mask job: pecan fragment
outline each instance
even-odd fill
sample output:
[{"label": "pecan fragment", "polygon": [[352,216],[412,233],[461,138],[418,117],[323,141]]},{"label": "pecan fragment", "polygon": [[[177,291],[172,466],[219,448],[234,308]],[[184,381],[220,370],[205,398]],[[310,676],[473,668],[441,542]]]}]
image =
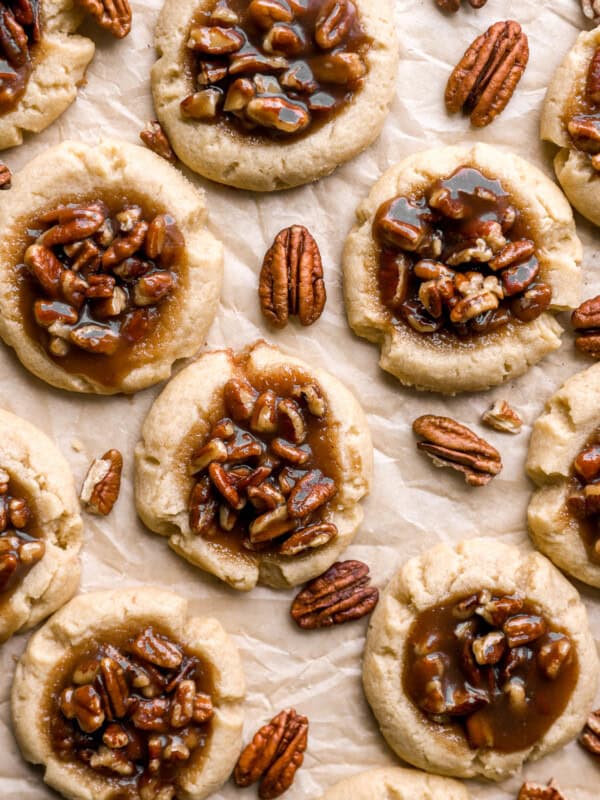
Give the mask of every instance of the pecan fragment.
[{"label": "pecan fragment", "polygon": [[582,8],[584,15],[588,18],[597,22],[600,18],[600,0],[581,0]]},{"label": "pecan fragment", "polygon": [[531,782],[524,783],[519,791],[518,800],[566,800],[565,796],[563,795],[554,779],[553,779],[545,786]]},{"label": "pecan fragment", "polygon": [[482,416],[482,422],[492,428],[498,431],[514,434],[519,434],[522,428],[523,421],[517,412],[510,406],[506,400],[497,400]]},{"label": "pecan fragment", "polygon": [[132,12],[129,4],[129,0],[76,0],[85,10],[93,16],[99,26],[107,30],[117,38],[123,38],[128,35],[131,29],[132,19]]},{"label": "pecan fragment", "polygon": [[593,754],[600,755],[600,709],[591,713],[588,719],[585,727],[581,735],[579,740],[583,747]]},{"label": "pecan fragment", "polygon": [[503,469],[501,458],[497,450],[466,427],[450,418],[424,415],[413,422],[413,431],[426,441],[416,443],[417,447],[431,457],[436,467],[450,467],[464,474],[466,482],[473,486],[484,486]]},{"label": "pecan fragment", "polygon": [[12,180],[12,174],[10,168],[4,163],[0,162],[0,190],[7,190],[11,188]]},{"label": "pecan fragment", "polygon": [[261,779],[259,794],[260,800],[271,800],[283,794],[292,784],[296,773],[302,764],[308,737],[308,721],[306,717],[297,714],[293,708],[281,712],[259,730],[241,754],[234,771],[234,780],[239,787],[246,787]]},{"label": "pecan fragment", "polygon": [[585,301],[572,313],[571,320],[572,325],[578,334],[575,339],[575,346],[579,351],[596,359],[600,358],[600,295]]},{"label": "pecan fragment", "polygon": [[161,125],[156,119],[148,122],[146,126],[140,133],[140,138],[145,145],[152,151],[166,160],[170,163],[176,164],[177,158]]},{"label": "pecan fragment", "polygon": [[321,316],[326,300],[326,295],[320,251],[316,242],[308,230],[302,226],[296,225],[280,231],[265,257],[260,276],[259,295],[263,314],[274,326],[281,328],[286,325],[291,315],[297,315],[302,325],[309,326]]},{"label": "pecan fragment", "polygon": [[109,514],[117,500],[120,490],[123,461],[121,453],[115,449],[111,449],[104,454],[101,459],[96,459],[90,466],[81,491],[81,500],[88,512],[93,514],[105,516]]},{"label": "pecan fragment", "polygon": [[298,626],[304,629],[313,629],[346,623],[363,617],[371,613],[379,599],[379,592],[377,588],[370,586],[369,566],[359,561],[337,562],[319,577],[309,582],[293,601],[290,614]]},{"label": "pecan fragment", "polygon": [[470,113],[472,124],[477,127],[483,127],[491,123],[504,109],[510,100],[526,68],[529,57],[528,38],[516,21],[497,22],[472,43],[453,72],[447,84],[445,97],[447,109],[452,114],[464,109]]}]

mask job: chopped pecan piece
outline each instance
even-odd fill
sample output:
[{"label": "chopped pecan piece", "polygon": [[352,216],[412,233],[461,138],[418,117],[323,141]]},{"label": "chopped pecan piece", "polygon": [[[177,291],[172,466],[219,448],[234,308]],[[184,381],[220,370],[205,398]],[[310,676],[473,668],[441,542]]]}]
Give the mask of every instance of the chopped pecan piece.
[{"label": "chopped pecan piece", "polygon": [[0,162],[0,190],[7,190],[11,188],[12,180],[12,174],[10,168],[4,163]]},{"label": "chopped pecan piece", "polygon": [[561,792],[556,782],[552,779],[546,786],[531,782],[527,782],[523,784],[519,792],[517,800],[566,800],[565,796]]},{"label": "chopped pecan piece", "polygon": [[591,713],[588,719],[585,727],[581,735],[579,740],[583,747],[593,754],[596,755],[600,755],[600,709]]},{"label": "chopped pecan piece", "polygon": [[361,618],[371,613],[379,599],[379,591],[370,585],[369,566],[359,561],[337,562],[319,577],[309,582],[293,601],[291,609],[291,616],[300,628],[313,629],[338,625]]},{"label": "chopped pecan piece", "polygon": [[146,126],[140,133],[140,138],[147,147],[170,163],[175,164],[177,159],[172,149],[168,139],[160,123],[156,119],[148,122]]},{"label": "chopped pecan piece", "polygon": [[302,325],[311,325],[321,316],[326,300],[322,263],[318,245],[308,230],[302,226],[296,225],[281,231],[277,236],[272,246],[266,254],[260,276],[259,293],[262,312],[275,327],[284,327],[287,323],[290,315],[297,315]]},{"label": "chopped pecan piece", "polygon": [[441,467],[450,467],[464,474],[466,482],[473,486],[483,486],[493,479],[502,469],[501,457],[497,450],[466,427],[450,418],[424,415],[413,422],[413,431],[426,441],[416,443],[417,447],[431,457],[435,465]]},{"label": "chopped pecan piece", "polygon": [[118,498],[120,490],[123,461],[121,454],[117,449],[111,449],[104,454],[101,459],[96,459],[90,466],[81,491],[81,500],[89,513],[105,516],[109,514]]},{"label": "chopped pecan piece", "polygon": [[596,22],[600,20],[600,0],[581,0],[582,8],[584,14],[588,18]]},{"label": "chopped pecan piece", "polygon": [[482,127],[491,123],[504,109],[510,100],[527,65],[529,57],[528,39],[518,23],[513,21],[497,22],[472,43],[453,72],[447,84],[445,98],[448,111],[454,113],[464,109],[470,113],[472,125]]},{"label": "chopped pecan piece", "polygon": [[292,785],[296,772],[301,766],[308,739],[308,721],[306,717],[297,714],[293,708],[281,712],[259,730],[241,754],[234,771],[234,780],[239,787],[246,787],[261,779],[259,794],[260,800],[269,800],[280,796]]},{"label": "chopped pecan piece", "polygon": [[520,433],[523,423],[522,419],[516,411],[510,406],[506,400],[497,400],[482,416],[482,422],[486,424],[490,427],[498,431],[514,434]]},{"label": "chopped pecan piece", "polygon": [[76,0],[85,10],[93,16],[100,27],[104,28],[117,38],[123,38],[128,35],[131,29],[132,19],[132,12],[129,4],[129,0]]}]

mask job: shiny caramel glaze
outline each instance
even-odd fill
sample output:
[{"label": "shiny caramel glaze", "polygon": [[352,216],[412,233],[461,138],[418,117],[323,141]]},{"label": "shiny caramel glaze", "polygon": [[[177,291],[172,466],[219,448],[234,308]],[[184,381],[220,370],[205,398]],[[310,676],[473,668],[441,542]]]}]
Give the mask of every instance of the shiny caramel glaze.
[{"label": "shiny caramel glaze", "polygon": [[[419,613],[413,623],[407,638],[403,675],[404,690],[410,699],[433,724],[439,724],[445,735],[467,740],[471,748],[491,748],[508,754],[533,746],[542,737],[565,710],[577,682],[579,669],[576,654],[566,634],[541,615],[535,604],[516,595],[506,596],[498,592],[490,593],[484,598],[480,595],[452,597]],[[543,633],[532,640],[508,649],[505,638],[503,653],[497,662],[481,666],[475,660],[472,639],[494,631],[502,631],[507,622],[512,625],[525,615],[531,618]],[[570,649],[556,677],[548,678],[540,666],[540,649],[557,645],[559,641]],[[479,601],[488,597],[492,603],[500,598],[508,605],[493,625],[482,616]],[[438,704],[433,695],[427,693],[438,672],[434,664],[439,658],[445,665],[441,679],[442,701]],[[516,690],[524,687],[526,699],[524,706],[516,705],[509,692],[508,681],[514,681]]]},{"label": "shiny caramel glaze", "polygon": [[[574,527],[582,540],[589,558],[592,563],[600,564],[600,430],[596,429],[588,439],[573,463],[569,479],[568,494],[564,510],[564,524],[570,527]],[[594,494],[597,488],[598,495]]]},{"label": "shiny caramel glaze", "polygon": [[[304,40],[304,46],[299,54],[288,58],[290,69],[296,69],[303,80],[313,80],[316,85],[312,90],[302,91],[286,88],[284,92],[267,93],[271,96],[286,97],[310,114],[310,124],[297,133],[290,133],[259,125],[250,124],[232,112],[220,109],[214,122],[226,132],[238,134],[244,138],[259,141],[294,141],[314,132],[333,119],[350,104],[363,85],[364,76],[343,84],[335,83],[325,79],[315,80],[312,73],[316,62],[324,56],[341,52],[358,54],[364,63],[372,42],[363,29],[358,11],[352,2],[349,3],[353,21],[342,43],[331,50],[319,48],[315,40],[315,24],[325,4],[324,0],[276,0],[294,13],[294,19],[288,26]],[[240,55],[256,52],[262,57],[270,58],[283,52],[271,53],[266,51],[262,43],[266,32],[264,28],[259,27],[248,12],[251,0],[222,0],[213,4],[213,8],[197,13],[190,26],[211,24],[211,16],[215,7],[221,8],[224,4],[240,17],[239,24],[231,27],[243,36],[244,44],[239,51]],[[194,90],[214,87],[225,97],[230,85],[238,78],[253,77],[254,72],[229,75],[215,83],[198,85],[199,62],[204,61],[216,66],[227,63],[226,58],[194,53],[184,46],[184,56],[188,78]],[[285,70],[264,70],[257,73],[279,77]]]},{"label": "shiny caramel glaze", "polygon": [[42,32],[40,13],[40,0],[22,0],[18,3],[10,2],[0,4],[0,115],[13,111],[25,93],[38,53]]},{"label": "shiny caramel glaze", "polygon": [[[43,721],[50,746],[61,761],[76,765],[97,779],[99,775],[113,790],[110,796],[111,800],[136,800],[140,797],[139,788],[145,781],[156,780],[159,787],[167,788],[175,785],[180,771],[200,760],[211,735],[211,720],[201,724],[194,723],[175,729],[168,725],[156,730],[138,728],[131,722],[131,713],[135,711],[136,705],[152,699],[153,691],[133,688],[126,662],[150,671],[152,677],[165,686],[182,674],[185,680],[194,680],[198,692],[210,697],[214,691],[214,680],[210,667],[197,656],[190,653],[157,626],[143,626],[137,627],[122,627],[99,632],[79,646],[71,648],[65,658],[54,667],[47,684],[46,704],[43,710]],[[78,667],[85,667],[86,663],[114,653],[114,647],[125,657],[121,662],[131,694],[131,711],[124,717],[109,719],[109,714],[99,730],[86,734],[75,719],[68,720],[61,710],[61,698],[69,687],[75,685],[73,679]],[[130,742],[123,751],[134,763],[135,769],[132,775],[120,775],[107,768],[90,767],[90,758],[103,744],[103,736],[109,725],[116,722],[129,734]],[[132,644],[138,635],[148,630],[177,648],[183,657],[180,667],[170,670],[151,665],[132,650]],[[188,761],[183,761],[181,765],[161,763],[161,770],[150,772],[148,747],[151,737],[171,737],[177,745],[193,737],[197,742]],[[92,684],[106,698],[100,673]],[[104,699],[103,709],[108,705]]]},{"label": "shiny caramel glaze", "polygon": [[[185,268],[185,253],[181,265],[172,269],[176,281],[174,291],[157,306],[149,310],[149,330],[137,343],[123,337],[115,353],[111,355],[92,354],[73,345],[66,356],[56,357],[48,349],[50,338],[48,332],[36,323],[33,311],[35,301],[43,297],[37,282],[23,262],[25,252],[42,231],[37,225],[37,217],[56,206],[50,208],[40,209],[35,218],[21,220],[15,227],[10,252],[10,260],[15,266],[15,299],[28,337],[59,367],[71,374],[90,379],[108,389],[119,388],[125,377],[135,369],[151,363],[159,356],[173,336],[173,323],[181,298],[187,287],[187,272]],[[150,200],[146,196],[130,190],[116,193],[97,191],[92,195],[69,195],[62,198],[62,205],[76,205],[102,201],[114,215],[128,205],[135,204],[143,208],[143,219],[149,220],[160,214],[168,214],[169,210]],[[93,314],[88,310],[85,314],[94,322]],[[103,324],[111,325],[104,319]]]}]

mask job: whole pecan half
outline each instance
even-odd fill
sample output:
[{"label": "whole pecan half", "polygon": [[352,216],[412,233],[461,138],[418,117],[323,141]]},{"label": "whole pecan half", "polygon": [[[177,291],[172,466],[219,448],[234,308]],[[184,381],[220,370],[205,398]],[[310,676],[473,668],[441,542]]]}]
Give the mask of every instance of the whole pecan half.
[{"label": "whole pecan half", "polygon": [[575,340],[575,346],[579,351],[596,359],[600,359],[600,295],[585,301],[572,313],[571,320],[572,326],[578,333]]},{"label": "whole pecan half", "polygon": [[168,139],[160,123],[156,119],[148,122],[146,126],[140,133],[140,138],[145,145],[151,150],[172,164],[176,163],[177,159],[172,149]]},{"label": "whole pecan half", "polygon": [[271,800],[281,795],[292,785],[296,772],[302,764],[307,744],[309,723],[307,718],[297,714],[293,708],[281,712],[259,730],[241,754],[234,771],[234,780],[239,787],[246,787],[260,779],[259,796],[262,800]]},{"label": "whole pecan half", "polygon": [[85,10],[93,16],[100,27],[104,28],[117,38],[123,38],[128,35],[131,29],[132,19],[132,15],[129,0],[76,0]]},{"label": "whole pecan half", "polygon": [[303,226],[295,225],[281,231],[266,254],[260,275],[259,296],[263,315],[275,326],[281,328],[287,324],[290,315],[297,315],[302,325],[311,325],[320,317],[326,303],[326,293],[323,277],[323,270],[320,252],[316,242],[308,230]]},{"label": "whole pecan half", "polygon": [[81,491],[81,500],[89,513],[105,516],[109,514],[118,498],[120,489],[123,460],[120,452],[114,448],[105,453],[101,459],[96,459],[90,466]]},{"label": "whole pecan half", "polygon": [[453,114],[463,109],[470,113],[472,124],[477,127],[483,127],[491,123],[504,109],[510,100],[526,68],[529,57],[528,38],[516,21],[502,21],[494,24],[471,44],[451,75],[446,88],[445,100],[448,111]]},{"label": "whole pecan half", "polygon": [[449,467],[464,474],[466,482],[473,486],[483,486],[490,482],[502,469],[501,455],[494,447],[465,426],[448,417],[425,415],[416,419],[413,423],[413,431],[425,440],[417,443],[417,448],[431,457],[436,467]]},{"label": "whole pecan half", "polygon": [[[461,5],[461,0],[436,0],[438,7],[444,11],[454,13],[460,9]],[[477,9],[482,8],[486,4],[487,0],[467,0],[472,8]]]},{"label": "whole pecan half", "polygon": [[590,714],[585,727],[581,735],[580,740],[581,745],[594,755],[600,755],[600,708]]},{"label": "whole pecan half", "polygon": [[519,791],[518,800],[566,800],[553,778],[546,786],[531,782],[524,783]]},{"label": "whole pecan half", "polygon": [[359,561],[349,560],[335,563],[324,574],[309,582],[294,600],[291,609],[291,615],[298,626],[304,629],[322,628],[359,619],[372,612],[379,600],[379,592],[377,588],[370,586],[369,566]]}]

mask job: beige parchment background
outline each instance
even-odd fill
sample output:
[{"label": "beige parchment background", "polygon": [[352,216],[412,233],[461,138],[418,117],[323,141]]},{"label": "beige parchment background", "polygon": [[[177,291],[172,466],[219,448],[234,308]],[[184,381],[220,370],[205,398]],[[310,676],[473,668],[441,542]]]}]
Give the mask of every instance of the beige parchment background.
[{"label": "beige parchment background", "polygon": [[[343,241],[352,223],[355,207],[386,167],[417,149],[478,139],[515,150],[551,175],[551,152],[538,141],[539,112],[549,78],[584,24],[577,0],[492,0],[478,13],[468,7],[452,19],[439,13],[432,0],[396,0],[396,22],[402,50],[396,97],[382,137],[374,147],[324,181],[283,194],[259,196],[194,180],[207,191],[211,229],[226,245],[226,277],[221,306],[206,345],[240,347],[262,336],[337,375],[354,391],[367,411],[376,451],[374,490],[365,504],[365,521],[348,555],[369,562],[376,584],[382,588],[398,565],[439,541],[485,535],[529,546],[523,523],[531,487],[523,468],[531,426],[549,396],[566,378],[590,364],[574,352],[571,333],[565,334],[562,348],[520,379],[486,394],[450,399],[403,389],[377,367],[377,348],[351,335],[344,314],[340,264]],[[91,459],[113,446],[125,454],[124,486],[117,507],[107,520],[86,516],[82,591],[155,582],[190,597],[194,611],[217,616],[236,640],[242,654],[248,684],[246,737],[282,707],[293,705],[311,718],[310,740],[305,762],[286,798],[313,800],[337,780],[362,770],[395,762],[372,718],[360,686],[360,662],[366,625],[364,621],[328,631],[302,633],[289,622],[288,611],[293,594],[260,588],[249,594],[240,594],[187,565],[137,522],[132,499],[132,455],[143,418],[161,387],[130,397],[100,399],[59,392],[31,377],[6,348],[0,345],[0,404],[43,428],[57,443],[69,461],[79,486]],[[97,54],[76,104],[51,128],[5,156],[14,171],[51,144],[77,137],[91,143],[108,134],[134,142],[152,112],[148,75],[154,59],[153,30],[161,0],[134,0],[133,35],[119,43],[86,24],[97,44]],[[482,132],[470,130],[466,119],[446,117],[442,93],[450,70],[474,36],[502,17],[518,19],[530,37],[531,61],[517,94],[501,118]],[[329,300],[323,318],[308,330],[291,325],[283,332],[268,331],[260,315],[256,292],[258,271],[265,250],[279,229],[298,221],[308,226],[321,244]],[[421,413],[450,414],[480,431],[479,416],[495,398],[508,398],[527,422],[519,437],[484,432],[502,452],[505,469],[486,489],[469,489],[449,471],[437,471],[415,451],[410,422]],[[15,660],[26,647],[27,636],[18,636],[0,649],[0,799],[5,800],[43,800],[56,797],[41,781],[41,772],[23,763],[11,733],[8,700]],[[560,752],[526,768],[526,778],[544,781],[555,775],[569,800],[596,800],[600,795],[600,764],[573,743]],[[585,297],[600,292],[597,252],[600,234],[579,217],[578,228],[585,245]],[[470,781],[473,800],[514,800],[524,776],[518,776],[498,786]],[[597,641],[600,637],[600,593],[581,587]],[[228,783],[214,798],[246,800],[257,796],[254,788],[241,791]],[[75,439],[84,445],[81,453],[72,449]]]}]

